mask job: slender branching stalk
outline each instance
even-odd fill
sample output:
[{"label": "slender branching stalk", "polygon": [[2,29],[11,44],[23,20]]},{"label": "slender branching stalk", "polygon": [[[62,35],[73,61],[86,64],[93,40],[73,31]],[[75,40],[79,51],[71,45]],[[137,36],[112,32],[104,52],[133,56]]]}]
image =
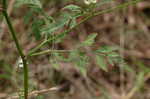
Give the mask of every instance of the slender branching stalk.
[{"label": "slender branching stalk", "polygon": [[73,52],[75,50],[45,50],[43,51],[31,54],[30,56],[37,56],[46,54],[51,53],[60,53]]},{"label": "slender branching stalk", "polygon": [[27,99],[28,99],[28,73],[27,60],[20,45],[16,35],[16,33],[13,27],[10,19],[7,12],[7,7],[6,0],[3,0],[3,12],[2,10],[3,15],[5,18],[9,29],[11,34],[14,41],[19,54],[22,60],[23,64],[24,78],[24,98]]},{"label": "slender branching stalk", "polygon": [[58,39],[59,38],[63,38],[66,34],[70,32],[74,29],[78,27],[79,25],[92,18],[96,16],[111,12],[117,10],[128,7],[130,5],[136,4],[137,3],[141,1],[142,0],[135,0],[128,2],[121,4],[120,4],[117,6],[110,8],[109,8],[105,10],[98,11],[94,12],[91,14],[91,13],[85,16],[85,18],[80,22],[72,28],[68,30],[67,30],[60,34],[55,36],[54,38],[50,38],[44,41],[34,48],[28,53],[28,56],[30,56],[38,50],[43,46],[48,43]]},{"label": "slender branching stalk", "polygon": [[10,19],[7,12],[7,7],[6,0],[3,0],[3,8],[0,9],[1,10],[2,10],[3,15],[5,18],[9,29],[14,41],[19,54],[23,62],[24,78],[24,99],[28,99],[28,73],[27,58],[29,56],[33,56],[40,55],[52,52],[67,52],[64,50],[57,51],[55,50],[47,50],[42,52],[36,53],[34,53],[46,44],[53,41],[58,39],[59,38],[63,38],[65,36],[74,29],[78,27],[79,25],[92,18],[96,16],[104,14],[110,12],[120,9],[125,8],[130,5],[132,5],[137,3],[142,0],[132,0],[132,1],[121,4],[120,4],[117,6],[104,10],[94,12],[91,14],[92,13],[88,13],[86,14],[84,19],[82,20],[76,25],[72,28],[68,29],[70,30],[65,30],[64,32],[60,34],[55,36],[54,38],[50,38],[46,40],[45,40],[37,46],[30,51],[27,55],[26,57],[25,54],[24,54],[22,49],[16,36],[16,32],[15,32]]}]

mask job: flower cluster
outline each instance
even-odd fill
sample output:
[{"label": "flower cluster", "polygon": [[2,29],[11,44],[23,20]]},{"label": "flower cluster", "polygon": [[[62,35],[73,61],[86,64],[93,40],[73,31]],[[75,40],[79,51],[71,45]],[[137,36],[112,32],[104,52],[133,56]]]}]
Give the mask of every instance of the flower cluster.
[{"label": "flower cluster", "polygon": [[98,2],[96,1],[98,0],[84,0],[84,3],[88,5],[94,3]]}]

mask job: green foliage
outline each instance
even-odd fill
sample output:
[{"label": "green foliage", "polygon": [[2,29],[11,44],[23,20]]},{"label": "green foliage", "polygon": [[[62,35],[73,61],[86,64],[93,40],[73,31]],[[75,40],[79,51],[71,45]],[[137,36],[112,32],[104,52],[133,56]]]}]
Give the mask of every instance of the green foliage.
[{"label": "green foliage", "polygon": [[97,52],[104,53],[108,53],[118,50],[120,48],[113,46],[104,46],[100,47],[100,48],[95,51]]},{"label": "green foliage", "polygon": [[33,7],[35,8],[28,9],[30,10],[26,12],[28,13],[25,13],[24,19],[24,23],[27,24],[31,23],[33,19],[37,18],[36,19],[39,17],[35,16],[36,15],[42,14],[42,9],[37,7]]},{"label": "green foliage", "polygon": [[138,59],[136,63],[140,70],[141,70],[145,73],[150,73],[150,68],[147,67],[149,66],[143,65],[145,64],[141,61],[139,60]]},{"label": "green foliage", "polygon": [[90,46],[96,41],[94,41],[97,35],[97,33],[93,33],[89,35],[88,35],[87,39],[85,41],[81,42],[80,46]]},{"label": "green foliage", "polygon": [[[85,8],[79,7],[81,6],[71,4],[64,7],[59,15],[60,16],[54,17],[54,18],[48,15],[47,14],[42,7],[42,3],[38,0],[16,0],[16,6],[20,7],[18,6],[26,5],[31,8],[28,12],[24,18],[25,24],[32,24],[31,25],[31,27],[29,26],[32,31],[35,35],[36,40],[41,40],[41,38],[42,32],[45,37],[47,37],[46,40],[44,38],[43,42],[36,47],[32,54],[43,47],[45,45],[49,43],[49,41],[55,41],[52,43],[56,43],[58,41],[62,42],[62,38],[66,36],[63,35],[65,35],[71,31],[82,23],[91,18],[98,15],[115,10],[118,8],[123,8],[130,4],[128,3],[112,8],[104,10],[105,11],[95,12],[95,8],[99,5],[105,4],[106,3],[111,1],[113,0],[102,0],[101,3],[97,3],[97,4],[93,2],[91,5],[87,5]],[[59,62],[63,61],[64,62],[69,62],[73,63],[83,76],[86,76],[87,72],[87,68],[89,64],[91,58],[87,55],[86,51],[81,51],[82,47],[89,47],[93,45],[98,34],[97,33],[93,33],[89,35],[88,36],[85,41],[81,42],[77,48],[72,51],[69,52],[68,57],[64,57],[63,54],[61,54],[57,52],[52,53],[52,58],[50,61],[54,68],[59,68]],[[108,65],[112,64],[112,66],[116,63],[124,63],[124,60],[120,56],[117,51],[119,47],[103,46],[105,47],[101,47],[95,51],[93,51],[96,57],[96,63],[100,68],[101,69],[107,72],[108,70]],[[3,14],[6,20],[16,45],[18,52],[21,57],[24,64],[23,73],[24,71],[24,97],[19,98],[21,99],[23,98],[27,99],[28,95],[28,69],[27,62],[26,58],[30,57],[30,55],[26,55],[21,48],[22,48],[19,43],[19,41],[13,28],[10,20],[8,16],[7,11],[3,11]],[[9,79],[11,74],[11,72],[10,68],[6,66],[7,67],[4,67],[5,72],[9,74],[6,75],[0,74],[0,78],[4,78]],[[144,80],[144,74],[143,72],[138,75],[137,82],[137,86],[141,86],[141,81]],[[149,70],[142,65],[140,65],[140,67],[145,70],[143,71],[149,72]],[[79,21],[81,22],[77,22],[77,18],[81,17],[85,18]],[[43,97],[38,97],[38,99],[43,99]],[[134,0],[136,1],[131,3],[137,3],[135,2],[139,0]],[[57,32],[61,32],[57,34],[54,33]],[[6,1],[4,0],[4,6]],[[128,68],[128,70],[133,71]],[[22,94],[21,92],[21,96],[23,96]]]},{"label": "green foliage", "polygon": [[109,65],[114,66],[114,64],[121,64],[119,63],[124,64],[124,62],[123,58],[119,55],[117,51],[119,50],[119,48],[114,46],[103,46],[101,47],[95,51],[96,55],[96,61],[100,68],[105,71],[109,71],[107,70],[108,66]]},{"label": "green foliage", "polygon": [[101,0],[101,2],[99,2],[98,1],[97,6],[102,6],[102,5],[110,3],[114,1],[115,0]]},{"label": "green foliage", "polygon": [[35,18],[32,24],[32,32],[34,33],[36,40],[40,40],[41,36],[41,32],[40,29],[42,26],[43,24],[44,26],[44,21],[41,19],[42,20],[38,19]]},{"label": "green foliage", "polygon": [[74,12],[81,12],[82,9],[80,9],[82,8],[76,5],[71,4],[66,6],[62,9],[68,9]]},{"label": "green foliage", "polygon": [[[43,35],[44,30],[41,29],[43,29],[45,25],[50,26],[49,24],[53,22],[54,20],[52,17],[47,15],[43,10],[43,9],[37,7],[33,7],[35,8],[30,9],[26,14],[24,17],[24,23],[30,27],[31,27],[32,33],[32,35],[33,33],[36,40],[40,40]],[[41,16],[42,14],[42,18],[41,18],[37,16]]]},{"label": "green foliage", "polygon": [[[59,65],[60,64],[55,61],[57,60],[58,61],[69,62],[73,62],[81,73],[82,75],[86,76],[86,72],[87,66],[89,62],[89,58],[86,54],[86,53],[79,50],[77,46],[77,49],[74,50],[70,52],[69,56],[67,58],[63,57],[64,56],[59,53],[53,53],[53,56],[54,54],[56,60],[55,60],[52,59],[51,61],[54,67],[57,68],[58,68]],[[94,42],[95,37],[96,39],[97,33],[92,33],[94,34],[90,34],[85,41],[81,42],[81,44],[79,44],[79,47],[92,46],[90,45],[94,44],[95,40]]]},{"label": "green foliage", "polygon": [[48,25],[41,30],[43,32],[48,35],[54,32],[59,29],[60,29],[66,25],[66,23],[67,25],[71,17],[70,16],[68,13],[64,13],[60,16],[62,17],[53,23]]},{"label": "green foliage", "polygon": [[74,50],[70,52],[68,57],[65,57],[59,53],[53,53],[52,57],[54,57],[50,59],[50,61],[53,67],[57,69],[59,68],[59,62],[69,62],[73,63],[83,76],[86,76],[86,72],[87,66],[89,62],[89,57],[86,55],[87,54],[78,50]]},{"label": "green foliage", "polygon": [[79,17],[84,15],[84,10],[80,7],[76,5],[71,4],[66,6],[62,9],[66,10],[70,10],[67,12],[69,13],[71,17],[69,25],[70,28],[72,28],[77,25],[76,19]]},{"label": "green foliage", "polygon": [[25,24],[29,24],[33,15],[33,12],[32,11],[28,11],[24,17],[24,22]]},{"label": "green foliage", "polygon": [[20,89],[19,93],[18,91],[19,99],[24,99],[25,97],[23,95],[23,89]]},{"label": "green foliage", "polygon": [[16,0],[16,6],[26,5],[35,6],[41,8],[42,8],[42,4],[41,4],[40,0]]},{"label": "green foliage", "polygon": [[[76,18],[80,16],[82,16],[81,9],[79,6],[75,5],[71,5],[73,4],[69,5],[68,5],[64,7],[62,11],[64,12],[60,13],[60,17],[56,18],[54,22],[49,24],[43,28],[42,29],[41,31],[45,33],[47,35],[49,35],[55,32],[60,29],[62,29],[66,26],[70,28],[72,28],[77,25]],[[65,11],[63,10],[67,10],[66,9],[71,11],[72,12]]]},{"label": "green foliage", "polygon": [[24,96],[19,96],[19,99],[24,99]]},{"label": "green foliage", "polygon": [[100,68],[101,69],[107,72],[108,71],[107,66],[107,65],[106,61],[105,56],[101,55],[96,55],[96,62]]},{"label": "green foliage", "polygon": [[89,59],[87,55],[86,57],[86,53],[78,51],[78,50],[71,52],[69,56],[69,57],[71,60],[71,62],[73,62],[77,68],[81,73],[83,76],[86,76],[86,72],[87,74],[86,70],[89,62]]},{"label": "green foliage", "polygon": [[72,60],[69,58],[67,58],[62,55],[60,54],[62,53],[53,53],[53,55],[58,61],[65,62],[70,62]]},{"label": "green foliage", "polygon": [[135,73],[134,69],[129,65],[127,64],[123,64],[123,69],[128,72],[133,73]]},{"label": "green foliage", "polygon": [[136,83],[135,82],[136,87],[140,88],[142,86],[144,82],[144,77],[145,73],[144,72],[140,72],[137,76]]},{"label": "green foliage", "polygon": [[40,95],[39,95],[35,98],[38,99],[44,99],[44,96]]}]

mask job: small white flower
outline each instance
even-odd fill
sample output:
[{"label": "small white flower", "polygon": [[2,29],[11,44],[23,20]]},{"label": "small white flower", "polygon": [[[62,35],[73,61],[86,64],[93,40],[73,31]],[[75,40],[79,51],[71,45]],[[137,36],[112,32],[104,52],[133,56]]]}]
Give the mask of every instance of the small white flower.
[{"label": "small white flower", "polygon": [[18,66],[19,68],[23,68],[23,62],[21,58],[19,58],[18,62]]},{"label": "small white flower", "polygon": [[96,1],[98,0],[84,0],[84,3],[88,5],[94,3],[98,2]]},{"label": "small white flower", "polygon": [[88,5],[91,3],[90,0],[84,0],[84,3]]},{"label": "small white flower", "polygon": [[93,2],[91,3],[96,3],[98,1],[96,0],[90,0]]}]

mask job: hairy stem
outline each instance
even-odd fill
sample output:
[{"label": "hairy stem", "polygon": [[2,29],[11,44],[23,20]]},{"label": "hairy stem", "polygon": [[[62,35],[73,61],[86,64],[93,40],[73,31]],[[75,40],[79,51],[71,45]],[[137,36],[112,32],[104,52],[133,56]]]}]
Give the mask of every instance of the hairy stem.
[{"label": "hairy stem", "polygon": [[4,16],[6,21],[11,34],[14,41],[19,54],[23,62],[23,66],[24,76],[24,95],[25,99],[28,99],[28,70],[27,61],[22,49],[17,38],[16,33],[17,32],[15,32],[10,19],[7,12],[7,7],[6,0],[3,0],[3,12],[2,10],[3,16]]}]

